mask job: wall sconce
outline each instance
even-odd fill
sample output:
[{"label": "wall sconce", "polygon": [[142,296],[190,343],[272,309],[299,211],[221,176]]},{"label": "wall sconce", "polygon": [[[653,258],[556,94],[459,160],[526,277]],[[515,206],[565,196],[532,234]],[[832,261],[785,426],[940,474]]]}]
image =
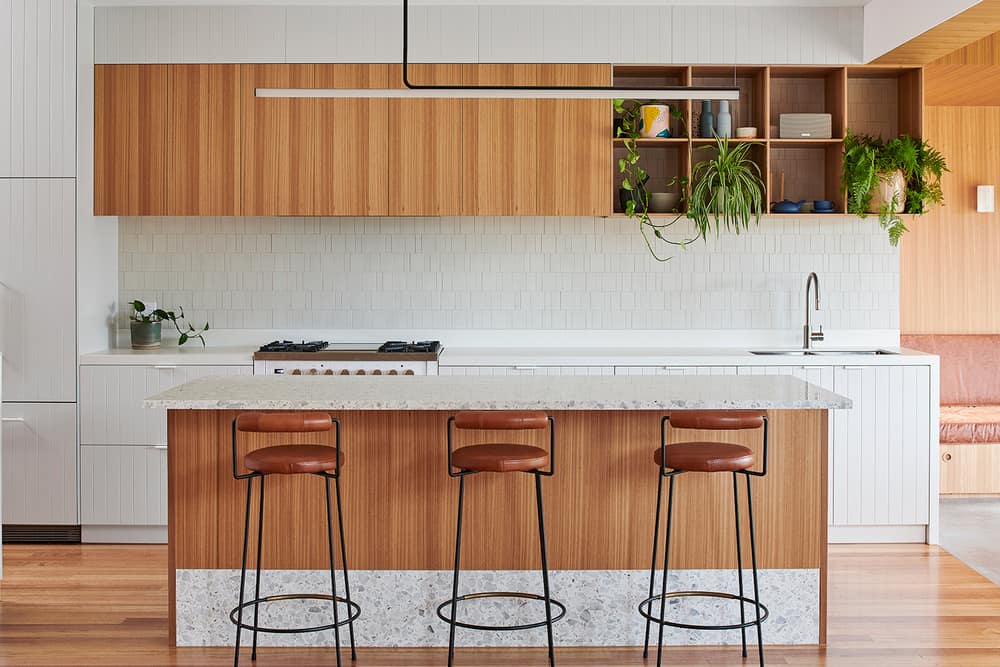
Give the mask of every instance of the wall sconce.
[{"label": "wall sconce", "polygon": [[995,212],[995,194],[993,185],[979,185],[977,188],[977,212],[982,213],[991,213]]}]

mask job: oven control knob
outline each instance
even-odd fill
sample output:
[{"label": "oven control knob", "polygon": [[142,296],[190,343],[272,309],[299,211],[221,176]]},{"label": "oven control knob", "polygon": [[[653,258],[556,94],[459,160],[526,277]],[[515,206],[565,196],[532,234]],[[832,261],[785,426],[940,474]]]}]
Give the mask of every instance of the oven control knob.
[{"label": "oven control knob", "polygon": [[332,369],[327,369],[324,373],[324,375],[333,375],[334,373]]},{"label": "oven control knob", "polygon": [[362,369],[358,370],[357,370],[355,374],[358,375],[366,375],[366,371]]},{"label": "oven control knob", "polygon": [[397,370],[393,369],[388,371],[388,375],[398,375],[398,374]]},{"label": "oven control knob", "polygon": [[342,369],[339,374],[343,376],[348,375],[350,375],[350,371],[346,369]]},{"label": "oven control knob", "polygon": [[404,375],[413,375],[415,374],[413,370],[411,369],[409,369],[404,372]]},{"label": "oven control knob", "polygon": [[308,373],[310,375],[318,375],[318,370],[314,368],[312,369],[310,369]]},{"label": "oven control knob", "polygon": [[294,369],[292,372],[293,375],[302,375],[302,373],[301,369]]},{"label": "oven control knob", "polygon": [[374,375],[382,375],[382,371],[377,369],[375,370],[373,370],[371,374]]}]

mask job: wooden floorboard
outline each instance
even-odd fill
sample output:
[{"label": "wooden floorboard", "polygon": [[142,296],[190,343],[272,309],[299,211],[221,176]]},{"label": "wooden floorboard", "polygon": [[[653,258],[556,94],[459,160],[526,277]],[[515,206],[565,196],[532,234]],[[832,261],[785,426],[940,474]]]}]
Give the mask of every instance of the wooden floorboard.
[{"label": "wooden floorboard", "polygon": [[[195,666],[231,665],[230,649],[175,649],[167,643],[166,547],[159,546],[40,546],[4,545],[4,578],[0,586],[0,665]],[[767,650],[767,665],[887,667],[1000,667],[1000,589],[939,548],[913,545],[833,546],[830,551],[829,643],[826,649],[773,647]],[[655,659],[645,662],[636,648],[582,649],[557,649],[557,663],[564,667],[625,667],[655,664]],[[362,649],[357,664],[367,667],[415,667],[444,664],[446,656],[442,649]],[[527,667],[546,664],[543,649],[461,649],[456,663],[462,667],[512,665]],[[733,648],[670,648],[665,663],[675,667],[757,664],[751,659],[744,662]],[[256,666],[333,665],[331,649],[260,649]]]}]

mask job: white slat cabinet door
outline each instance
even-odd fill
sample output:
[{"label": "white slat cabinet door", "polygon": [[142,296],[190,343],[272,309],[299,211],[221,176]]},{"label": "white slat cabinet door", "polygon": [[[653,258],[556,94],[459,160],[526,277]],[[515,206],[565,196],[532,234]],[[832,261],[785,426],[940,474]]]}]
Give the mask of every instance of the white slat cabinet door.
[{"label": "white slat cabinet door", "polygon": [[69,403],[4,403],[3,408],[2,436],[3,448],[2,493],[3,523],[18,525],[72,525],[77,523],[77,463],[76,440],[76,405]]},{"label": "white slat cabinet door", "polygon": [[74,177],[76,172],[76,0],[2,0],[0,4],[0,131],[0,177]]},{"label": "white slat cabinet door", "polygon": [[166,411],[162,409],[148,409],[143,407],[143,400],[147,397],[200,377],[219,375],[252,375],[252,366],[136,366],[110,365],[106,366],[80,366],[81,445],[167,445]]},{"label": "white slat cabinet door", "polygon": [[76,400],[75,253],[75,184],[73,179],[0,179],[0,351],[3,355],[4,373],[3,400],[26,402],[72,402]]},{"label": "white slat cabinet door", "polygon": [[167,525],[167,452],[164,446],[129,447],[125,446],[82,446],[80,457],[81,479],[81,523],[85,525],[115,525],[158,526]]},{"label": "white slat cabinet door", "polygon": [[834,392],[852,399],[853,409],[832,411],[834,442],[831,476],[834,483],[832,493],[832,524],[837,526],[920,525],[929,523],[930,463],[930,443],[929,366],[841,366],[834,369]]},{"label": "white slat cabinet door", "polygon": [[549,366],[513,365],[511,366],[439,366],[438,374],[442,376],[506,376],[529,375],[552,376],[591,376],[614,375],[614,367],[608,366]]},{"label": "white slat cabinet door", "polygon": [[643,375],[648,376],[655,375],[678,376],[730,376],[737,375],[737,367],[732,366],[627,366],[615,367],[615,375],[626,376]]}]

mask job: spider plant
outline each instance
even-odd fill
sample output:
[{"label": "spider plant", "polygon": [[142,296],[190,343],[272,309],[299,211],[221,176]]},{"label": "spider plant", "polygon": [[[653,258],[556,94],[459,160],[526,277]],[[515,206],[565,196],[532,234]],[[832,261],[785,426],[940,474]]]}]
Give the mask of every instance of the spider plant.
[{"label": "spider plant", "polygon": [[704,240],[713,228],[717,236],[721,230],[733,231],[738,234],[749,229],[750,222],[758,223],[765,209],[765,187],[760,168],[749,155],[756,143],[750,142],[731,143],[727,137],[716,137],[716,145],[702,147],[697,150],[716,150],[716,155],[696,164],[692,172],[692,187],[688,201],[687,217],[693,221],[700,237]]}]

